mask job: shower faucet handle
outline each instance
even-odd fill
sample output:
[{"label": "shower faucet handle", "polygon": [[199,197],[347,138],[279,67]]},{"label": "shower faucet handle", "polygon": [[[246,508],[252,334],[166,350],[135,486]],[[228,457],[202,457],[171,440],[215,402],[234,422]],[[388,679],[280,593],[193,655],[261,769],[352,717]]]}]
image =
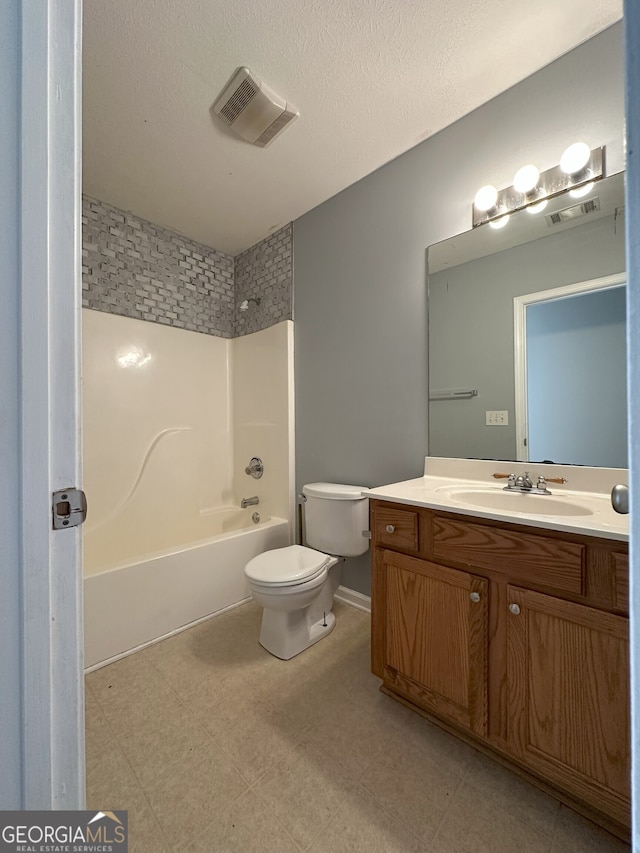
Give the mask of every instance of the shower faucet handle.
[{"label": "shower faucet handle", "polygon": [[264,471],[264,465],[262,461],[259,457],[252,457],[249,464],[245,469],[245,473],[251,476],[256,479],[260,479],[263,475]]}]

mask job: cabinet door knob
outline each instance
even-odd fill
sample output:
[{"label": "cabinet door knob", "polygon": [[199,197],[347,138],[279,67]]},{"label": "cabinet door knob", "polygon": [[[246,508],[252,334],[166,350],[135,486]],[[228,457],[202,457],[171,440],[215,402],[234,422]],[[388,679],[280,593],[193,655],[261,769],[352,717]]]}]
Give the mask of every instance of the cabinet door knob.
[{"label": "cabinet door knob", "polygon": [[395,529],[395,526],[391,524],[388,524],[386,527],[386,532],[390,534],[394,533]]},{"label": "cabinet door knob", "polygon": [[513,603],[509,605],[509,611],[514,615],[519,615],[521,611],[519,605],[515,603]]},{"label": "cabinet door knob", "polygon": [[475,603],[479,602],[481,599],[481,595],[477,592],[471,592],[470,595],[470,600]]}]

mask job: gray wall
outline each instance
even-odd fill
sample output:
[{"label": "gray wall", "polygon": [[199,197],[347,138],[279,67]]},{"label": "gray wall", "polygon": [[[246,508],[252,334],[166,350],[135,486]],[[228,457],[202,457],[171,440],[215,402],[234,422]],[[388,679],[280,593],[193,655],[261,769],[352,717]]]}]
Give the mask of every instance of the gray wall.
[{"label": "gray wall", "polygon": [[19,132],[20,60],[20,2],[0,2],[0,93],[0,215],[0,255],[3,264],[2,307],[0,314],[0,399],[3,405],[0,420],[0,465],[3,487],[0,493],[0,573],[2,592],[0,596],[0,719],[0,809],[18,809],[23,807],[21,795],[23,772],[21,764],[23,740],[21,708],[21,635],[22,625],[20,524],[16,524],[16,507],[20,502],[21,483],[20,470],[20,437],[19,340],[16,319],[19,315],[17,283],[20,279],[18,250],[20,237],[18,213],[20,208],[19,178],[20,172]]},{"label": "gray wall", "polygon": [[[444,270],[429,277],[429,375],[431,389],[470,387],[478,389],[478,396],[467,400],[429,402],[429,453],[435,456],[516,460],[513,297],[623,272],[625,263],[624,226],[611,215],[496,253]],[[510,423],[506,426],[486,426],[485,410],[508,410]],[[550,451],[541,457],[530,454],[531,459],[554,459],[559,462],[570,462],[570,458],[556,458]]]},{"label": "gray wall", "polygon": [[[421,476],[427,445],[427,324],[425,252],[427,246],[470,228],[471,204],[477,188],[486,183],[507,187],[520,166],[533,160],[542,170],[556,164],[565,147],[576,140],[606,146],[609,173],[623,169],[623,27],[617,24],[294,222],[295,277],[294,296],[296,370],[296,485],[319,480],[375,485]],[[363,592],[369,593],[369,560],[347,561],[342,583]]]}]

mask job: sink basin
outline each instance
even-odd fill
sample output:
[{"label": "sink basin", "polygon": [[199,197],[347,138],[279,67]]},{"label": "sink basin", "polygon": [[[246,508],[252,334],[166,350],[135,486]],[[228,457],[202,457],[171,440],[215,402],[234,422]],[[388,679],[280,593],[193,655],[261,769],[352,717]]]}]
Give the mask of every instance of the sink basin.
[{"label": "sink basin", "polygon": [[593,515],[594,511],[586,506],[573,502],[571,498],[559,495],[552,496],[531,494],[516,492],[508,492],[498,488],[477,488],[465,486],[458,487],[443,487],[437,490],[442,492],[457,503],[491,509],[520,512],[532,515],[559,516],[586,516]]}]

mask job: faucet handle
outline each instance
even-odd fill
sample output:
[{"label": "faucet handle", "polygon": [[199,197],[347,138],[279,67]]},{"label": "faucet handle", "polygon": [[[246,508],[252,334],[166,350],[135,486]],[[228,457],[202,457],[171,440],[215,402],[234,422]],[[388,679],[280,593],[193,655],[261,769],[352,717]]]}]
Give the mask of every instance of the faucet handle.
[{"label": "faucet handle", "polygon": [[503,473],[495,473],[491,476],[496,479],[507,479],[508,481],[507,486],[503,487],[506,490],[515,488],[516,484],[516,477],[515,473],[511,473],[507,474]]},{"label": "faucet handle", "polygon": [[263,475],[264,471],[264,465],[262,460],[258,457],[252,457],[249,464],[245,469],[245,473],[251,476],[256,479],[260,479]]}]

